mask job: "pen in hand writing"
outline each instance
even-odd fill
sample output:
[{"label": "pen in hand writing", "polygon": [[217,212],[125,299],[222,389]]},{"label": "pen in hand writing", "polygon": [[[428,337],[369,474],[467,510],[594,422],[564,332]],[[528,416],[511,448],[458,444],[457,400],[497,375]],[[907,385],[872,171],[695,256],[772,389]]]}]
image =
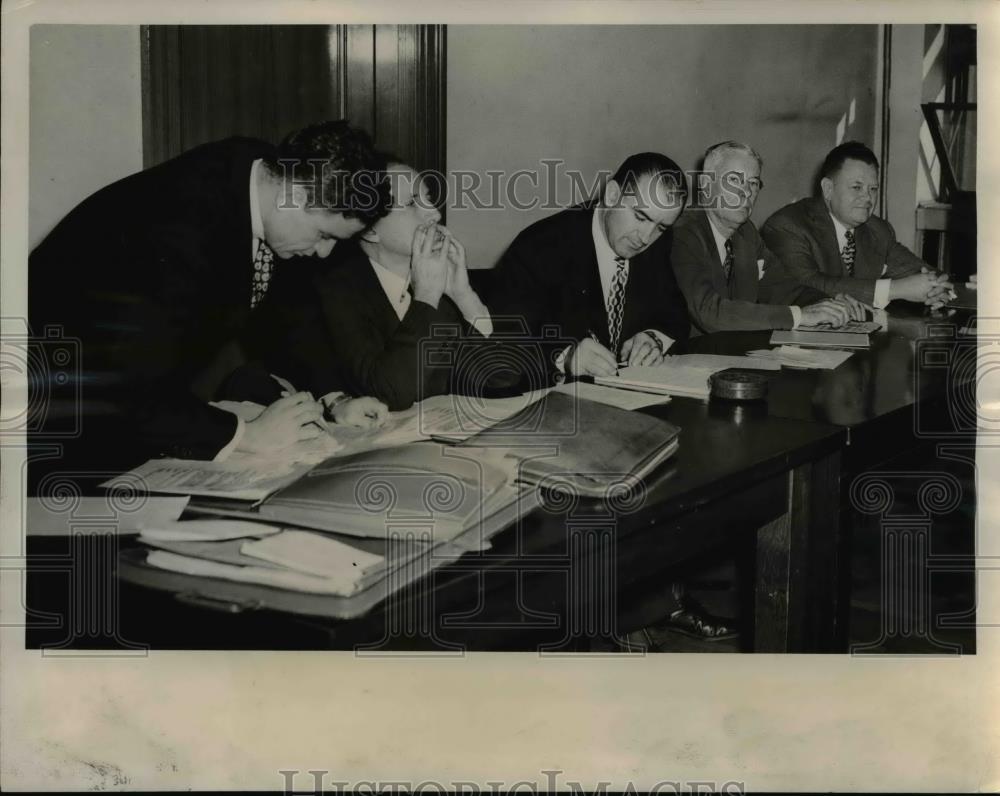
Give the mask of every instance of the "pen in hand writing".
[{"label": "pen in hand writing", "polygon": [[[603,346],[595,333],[592,329],[588,329],[587,333],[589,338],[599,345]],[[626,363],[617,362],[615,373],[615,377],[619,375],[619,368],[628,364]]]},{"label": "pen in hand writing", "polygon": [[[318,420],[310,422],[322,430],[329,433],[331,431],[330,422],[321,416]],[[287,390],[282,390],[279,397],[284,398],[292,394],[292,393]]]}]

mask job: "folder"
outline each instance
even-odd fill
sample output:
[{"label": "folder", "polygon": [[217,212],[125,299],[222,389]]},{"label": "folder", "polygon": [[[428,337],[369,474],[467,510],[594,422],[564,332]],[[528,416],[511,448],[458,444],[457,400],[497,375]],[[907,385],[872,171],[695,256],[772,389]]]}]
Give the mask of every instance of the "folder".
[{"label": "folder", "polygon": [[830,331],[776,330],[772,333],[769,343],[773,345],[792,345],[812,347],[853,348],[870,348],[869,334],[865,333]]},{"label": "folder", "polygon": [[498,447],[506,450],[506,455],[517,462],[519,480],[560,491],[605,498],[610,491],[633,485],[678,449],[680,429],[667,421],[639,412],[635,412],[553,391],[539,405],[479,433],[458,447]]}]

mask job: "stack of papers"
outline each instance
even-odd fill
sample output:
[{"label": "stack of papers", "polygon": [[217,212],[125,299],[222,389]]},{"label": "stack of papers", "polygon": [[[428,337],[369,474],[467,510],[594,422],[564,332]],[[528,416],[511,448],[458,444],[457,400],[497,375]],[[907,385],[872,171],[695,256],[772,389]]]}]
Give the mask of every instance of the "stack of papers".
[{"label": "stack of papers", "polygon": [[868,334],[863,332],[853,332],[830,329],[823,330],[815,329],[811,330],[776,330],[772,333],[769,343],[773,345],[796,345],[839,348],[869,348],[870,342]]},{"label": "stack of papers", "polygon": [[[361,613],[394,590],[469,551],[488,550],[491,530],[475,526],[456,538],[442,542],[433,542],[410,535],[387,533],[380,537],[362,538],[288,528],[263,523],[218,519],[172,522],[160,527],[144,529],[138,540],[149,547],[145,563],[156,568],[194,576],[261,585],[283,590],[346,598],[357,595],[359,602],[347,614]],[[493,528],[494,532],[538,505],[537,491],[505,487],[520,503],[516,513],[506,517]]]},{"label": "stack of papers", "polygon": [[868,321],[856,321],[852,320],[847,322],[844,326],[832,327],[826,324],[821,324],[812,326],[808,325],[799,325],[798,330],[809,331],[842,332],[866,334],[879,330],[884,324],[878,320]]},{"label": "stack of papers", "polygon": [[138,482],[147,492],[195,496],[206,496],[252,502],[262,500],[280,488],[293,482],[310,469],[310,465],[291,461],[258,461],[234,457],[224,462],[162,458],[153,459],[121,476],[117,476],[101,484],[105,488],[113,488],[123,482],[134,488]]},{"label": "stack of papers", "polygon": [[617,376],[596,377],[594,382],[611,387],[686,397],[708,398],[710,394],[709,377],[716,372],[731,368],[766,370],[780,370],[780,364],[766,359],[737,356],[690,354],[677,356],[669,356],[658,366],[631,366],[620,369]]},{"label": "stack of papers", "polygon": [[360,590],[361,586],[357,581],[335,576],[321,577],[287,569],[262,566],[228,564],[201,558],[176,554],[165,550],[154,550],[147,554],[147,563],[157,567],[184,574],[253,583],[281,589],[341,596],[349,596]]},{"label": "stack of papers", "polygon": [[766,349],[748,352],[748,356],[776,362],[783,366],[795,368],[816,369],[834,369],[852,356],[852,351],[812,349],[785,345],[775,349]]},{"label": "stack of papers", "polygon": [[257,522],[234,520],[200,519],[193,520],[155,523],[140,530],[140,540],[148,543],[165,542],[210,542],[253,537],[261,537],[279,533],[281,528]]},{"label": "stack of papers", "polygon": [[356,580],[366,573],[383,564],[385,560],[384,556],[365,551],[320,534],[297,530],[285,530],[276,535],[245,542],[240,549],[245,554],[293,570],[322,577],[340,578],[346,580]]},{"label": "stack of papers", "polygon": [[633,390],[626,390],[585,382],[578,381],[564,383],[554,388],[554,392],[569,395],[580,399],[592,401],[631,411],[650,406],[668,402],[671,397],[667,394],[646,393]]},{"label": "stack of papers", "polygon": [[460,442],[511,417],[544,397],[550,390],[544,389],[516,396],[501,398],[486,398],[458,395],[445,395],[433,396],[415,404],[408,410],[391,413],[388,421],[382,428],[371,430],[334,429],[333,433],[344,445],[343,454],[390,447],[431,439],[453,442]]}]

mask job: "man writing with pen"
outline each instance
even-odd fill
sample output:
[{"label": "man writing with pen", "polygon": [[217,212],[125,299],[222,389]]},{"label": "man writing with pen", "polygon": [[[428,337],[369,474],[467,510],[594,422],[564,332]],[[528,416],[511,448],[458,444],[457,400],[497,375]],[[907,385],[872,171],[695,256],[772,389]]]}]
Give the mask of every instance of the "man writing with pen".
[{"label": "man writing with pen", "polygon": [[[669,264],[670,234],[664,235],[682,212],[688,195],[684,174],[675,162],[660,153],[639,153],[626,159],[606,184],[599,200],[573,206],[530,226],[519,234],[498,263],[496,287],[488,303],[492,318],[515,317],[523,322],[546,358],[539,366],[556,381],[566,376],[603,376],[615,373],[620,362],[627,365],[657,365],[675,341],[688,337],[689,323],[684,301]],[[552,328],[561,342],[550,344]],[[566,347],[566,337],[577,341]]]},{"label": "man writing with pen", "polygon": [[328,409],[306,392],[277,399],[255,418],[245,419],[211,404],[223,377],[241,363],[236,344],[283,272],[323,261],[337,244],[360,232],[388,212],[389,189],[384,176],[384,159],[375,152],[369,135],[340,119],[293,130],[278,146],[254,139],[232,138],[203,145],[101,189],[74,208],[31,253],[29,264],[29,320],[36,337],[32,353],[43,354],[54,334],[78,347],[81,359],[58,381],[38,371],[37,431],[29,440],[31,491],[49,489],[63,473],[91,482],[159,457],[222,461],[234,450],[263,455],[320,434]]},{"label": "man writing with pen", "polygon": [[[614,375],[620,365],[658,365],[676,341],[689,337],[690,321],[684,299],[670,263],[672,228],[687,202],[687,184],[679,165],[660,153],[641,153],[628,157],[607,182],[599,200],[571,207],[528,227],[517,236],[498,264],[499,287],[488,303],[494,323],[503,315],[517,316],[527,326],[547,361],[541,364],[550,378]],[[683,582],[663,583],[663,612],[675,626],[695,628],[705,638],[731,638],[732,626],[708,614],[687,597]],[[554,327],[561,337],[553,343],[545,327]],[[576,341],[567,347],[566,338]]]}]

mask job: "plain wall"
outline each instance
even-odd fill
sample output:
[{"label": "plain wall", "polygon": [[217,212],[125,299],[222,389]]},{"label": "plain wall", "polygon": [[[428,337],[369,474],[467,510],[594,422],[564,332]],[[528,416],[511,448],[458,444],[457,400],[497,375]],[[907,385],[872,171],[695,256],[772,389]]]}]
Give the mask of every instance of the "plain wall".
[{"label": "plain wall", "polygon": [[893,225],[899,242],[913,250],[916,243],[916,202],[919,194],[918,181],[921,128],[924,123],[920,104],[924,81],[923,71],[925,28],[919,25],[892,26],[891,35],[891,64],[889,94],[889,157],[887,163],[882,163],[881,182],[885,205],[885,218]]},{"label": "plain wall", "polygon": [[29,245],[32,249],[68,211],[89,195],[110,182],[142,169],[141,71],[139,26],[33,25],[30,32],[29,109]]},{"label": "plain wall", "polygon": [[[825,153],[842,139],[856,138],[873,144],[878,27],[872,26],[559,26],[448,26],[447,161],[449,172],[528,169],[544,173],[541,158],[564,158],[567,168],[580,170],[589,186],[598,170],[612,170],[630,153],[654,149],[668,154],[684,168],[693,168],[707,145],[731,138],[749,141],[765,158],[764,187],[753,218],[760,225],[778,206],[811,193],[815,173]],[[456,207],[454,192],[449,200],[448,224],[466,245],[472,267],[491,266],[519,230],[555,210],[481,210]],[[524,202],[539,194],[521,177],[517,196]],[[556,180],[563,190],[562,205],[570,196],[568,180]]]}]

